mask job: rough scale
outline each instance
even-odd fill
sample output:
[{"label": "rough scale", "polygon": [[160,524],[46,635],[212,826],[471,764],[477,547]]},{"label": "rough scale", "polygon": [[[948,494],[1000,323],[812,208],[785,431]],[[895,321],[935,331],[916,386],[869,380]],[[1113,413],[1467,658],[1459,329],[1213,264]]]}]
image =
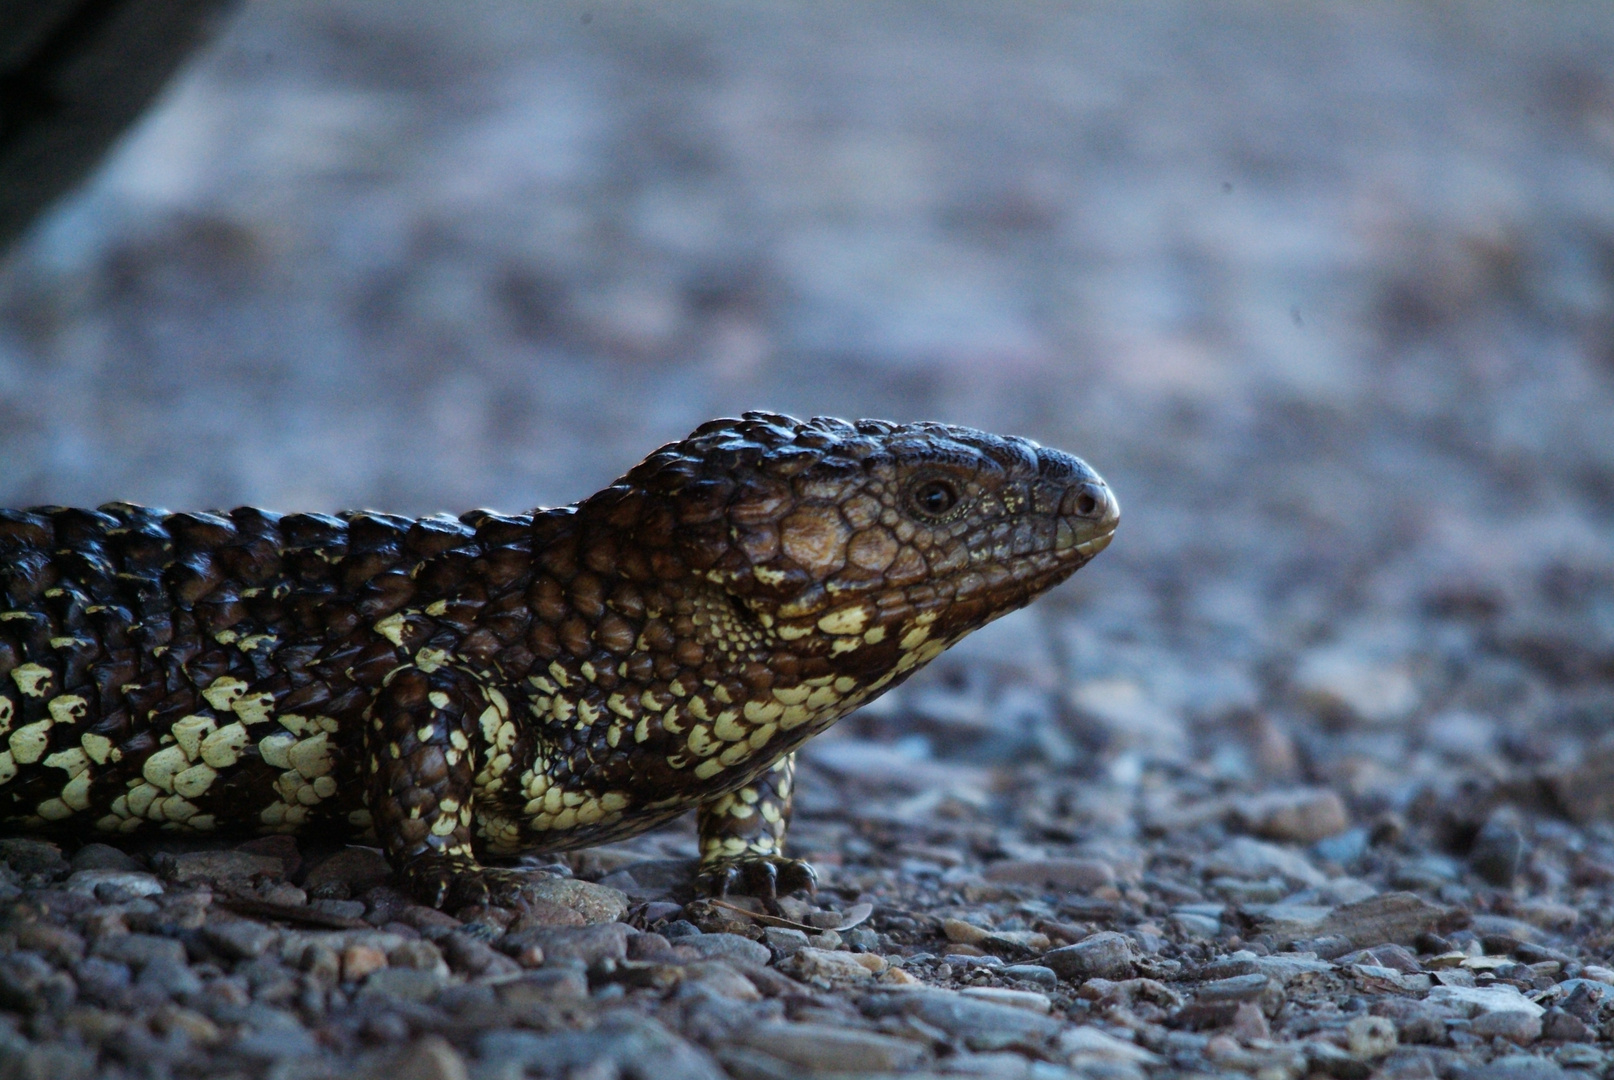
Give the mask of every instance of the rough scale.
[{"label": "rough scale", "polygon": [[521,872],[482,866],[482,860],[585,846],[636,834],[695,807],[699,813],[702,885],[717,893],[737,886],[765,895],[812,884],[810,868],[783,856],[795,750],[813,735],[919,668],[961,637],[1061,582],[1108,544],[1120,515],[1106,484],[1080,459],[1024,441],[953,426],[748,415],[709,423],[655,452],[615,484],[575,505],[510,516],[485,511],[412,519],[379,514],[170,513],[129,504],[0,512],[0,819],[5,831],[90,841],[162,829],[219,836],[296,831],[380,844],[413,895],[439,907],[500,900],[520,889]]}]

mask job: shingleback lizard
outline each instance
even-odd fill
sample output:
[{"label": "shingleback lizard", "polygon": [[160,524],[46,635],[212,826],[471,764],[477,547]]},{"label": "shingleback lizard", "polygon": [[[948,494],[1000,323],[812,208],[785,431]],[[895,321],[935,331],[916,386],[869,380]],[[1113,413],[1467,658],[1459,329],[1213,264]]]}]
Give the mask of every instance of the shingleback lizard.
[{"label": "shingleback lizard", "polygon": [[521,870],[483,866],[479,860],[574,848],[627,837],[697,808],[702,888],[765,895],[812,885],[811,868],[783,856],[796,748],[850,711],[901,681],[963,636],[1063,581],[1109,543],[1120,513],[1108,486],[1080,459],[1027,442],[954,426],[750,414],[711,422],[651,455],[614,484],[574,505],[509,516],[486,511],[413,519],[382,514],[171,513],[120,502],[93,510],[50,507],[0,511],[0,822],[4,831],[85,841],[167,830],[216,836],[293,833],[379,844],[410,894],[439,908],[510,900],[523,882]]}]

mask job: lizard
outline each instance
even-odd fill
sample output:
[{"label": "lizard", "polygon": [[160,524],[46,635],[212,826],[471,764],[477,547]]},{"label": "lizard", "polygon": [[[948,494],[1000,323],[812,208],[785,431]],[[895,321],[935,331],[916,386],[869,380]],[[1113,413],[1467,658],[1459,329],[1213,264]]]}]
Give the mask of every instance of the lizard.
[{"label": "lizard", "polygon": [[1027,440],[929,422],[846,421],[751,412],[710,422],[656,451],[610,486],[572,505],[510,515],[485,510],[414,518],[377,513],[168,512],[133,504],[0,510],[0,831],[82,842],[174,833],[225,838],[287,832],[380,846],[406,893],[439,909],[513,901],[530,871],[487,862],[617,841],[697,810],[699,889],[715,896],[742,889],[767,899],[815,885],[811,866],[784,855],[797,748],[840,718],[908,677],[963,636],[1056,586],[1110,544],[1120,513],[1107,484],[1081,459]]}]

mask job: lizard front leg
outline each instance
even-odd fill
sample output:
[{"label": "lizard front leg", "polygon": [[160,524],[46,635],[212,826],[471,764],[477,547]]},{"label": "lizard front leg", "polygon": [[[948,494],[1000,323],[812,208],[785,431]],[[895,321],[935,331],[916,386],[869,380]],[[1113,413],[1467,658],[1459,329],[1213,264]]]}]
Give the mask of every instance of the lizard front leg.
[{"label": "lizard front leg", "polygon": [[699,805],[697,819],[701,856],[697,885],[704,892],[721,897],[733,889],[772,902],[781,893],[816,888],[816,874],[808,863],[783,856],[783,843],[790,815],[794,774],[794,754],[787,754],[745,787]]},{"label": "lizard front leg", "polygon": [[478,863],[472,841],[478,739],[474,727],[484,702],[467,674],[444,666],[429,671],[408,665],[392,673],[368,711],[365,728],[366,800],[380,844],[406,892],[422,903],[451,910],[473,904],[513,904],[524,879],[520,872],[485,868]]}]

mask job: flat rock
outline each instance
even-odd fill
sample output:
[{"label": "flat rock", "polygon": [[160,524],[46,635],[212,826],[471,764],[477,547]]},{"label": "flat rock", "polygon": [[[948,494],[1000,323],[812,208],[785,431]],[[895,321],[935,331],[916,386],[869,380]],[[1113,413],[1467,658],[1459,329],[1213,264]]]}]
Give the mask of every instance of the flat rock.
[{"label": "flat rock", "polygon": [[1075,981],[1084,981],[1091,978],[1122,980],[1133,974],[1137,958],[1135,947],[1126,935],[1111,930],[1091,935],[1077,943],[1048,951],[1040,958],[1041,964],[1053,970],[1060,978]]},{"label": "flat rock", "polygon": [[1300,852],[1249,837],[1235,837],[1208,856],[1205,863],[1206,873],[1249,879],[1260,879],[1275,875],[1302,886],[1319,887],[1329,879]]},{"label": "flat rock", "polygon": [[1539,1018],[1546,1010],[1509,984],[1485,987],[1440,986],[1431,988],[1425,1000],[1434,1004],[1451,1006],[1471,1017],[1493,1012],[1508,1011],[1521,1012]]},{"label": "flat rock", "polygon": [[586,925],[612,924],[625,915],[630,905],[629,898],[619,890],[595,883],[560,877],[535,877],[521,887],[524,895],[536,900],[552,903],[575,911],[583,918]]},{"label": "flat rock", "polygon": [[917,1042],[866,1031],[820,1023],[767,1022],[743,1027],[738,1031],[738,1042],[798,1067],[816,1072],[878,1072],[908,1069],[925,1056],[924,1047]]},{"label": "flat rock", "polygon": [[173,854],[160,852],[152,857],[153,868],[164,878],[172,882],[186,884],[205,884],[217,886],[242,886],[256,879],[278,879],[284,875],[284,862],[277,857],[233,850],[229,851],[198,851]]},{"label": "flat rock", "polygon": [[[870,979],[874,973],[851,953],[808,947],[800,950],[791,957],[788,966],[789,970],[799,978],[811,981],[861,981]],[[681,943],[692,944],[696,939],[681,939]]]},{"label": "flat rock", "polygon": [[983,1051],[1002,1050],[1017,1046],[1042,1045],[1058,1034],[1063,1026],[1059,1021],[1022,1008],[974,999],[957,992],[937,989],[922,989],[881,995],[865,1000],[863,1008],[866,1014],[875,1016],[907,1014],[963,1040],[970,1049]]},{"label": "flat rock", "polygon": [[727,933],[713,933],[688,937],[680,940],[680,944],[694,949],[707,959],[720,959],[731,958],[761,966],[767,964],[772,956],[768,946],[739,935]]},{"label": "flat rock", "polygon": [[613,922],[593,926],[540,928],[508,934],[498,942],[498,948],[514,956],[529,946],[535,945],[542,949],[546,964],[567,963],[589,968],[606,959],[621,960],[626,958],[627,940],[633,930],[625,924]]},{"label": "flat rock", "polygon": [[391,877],[392,869],[380,852],[370,848],[354,846],[345,848],[320,861],[308,870],[303,879],[302,886],[311,896],[340,899],[359,896],[377,886],[385,884]]},{"label": "flat rock", "polygon": [[1258,918],[1258,928],[1282,942],[1316,938],[1342,938],[1356,948],[1367,948],[1388,943],[1410,944],[1422,933],[1434,930],[1451,915],[1450,909],[1430,903],[1413,893],[1391,892],[1324,910],[1300,906],[1275,905],[1264,910]]}]

